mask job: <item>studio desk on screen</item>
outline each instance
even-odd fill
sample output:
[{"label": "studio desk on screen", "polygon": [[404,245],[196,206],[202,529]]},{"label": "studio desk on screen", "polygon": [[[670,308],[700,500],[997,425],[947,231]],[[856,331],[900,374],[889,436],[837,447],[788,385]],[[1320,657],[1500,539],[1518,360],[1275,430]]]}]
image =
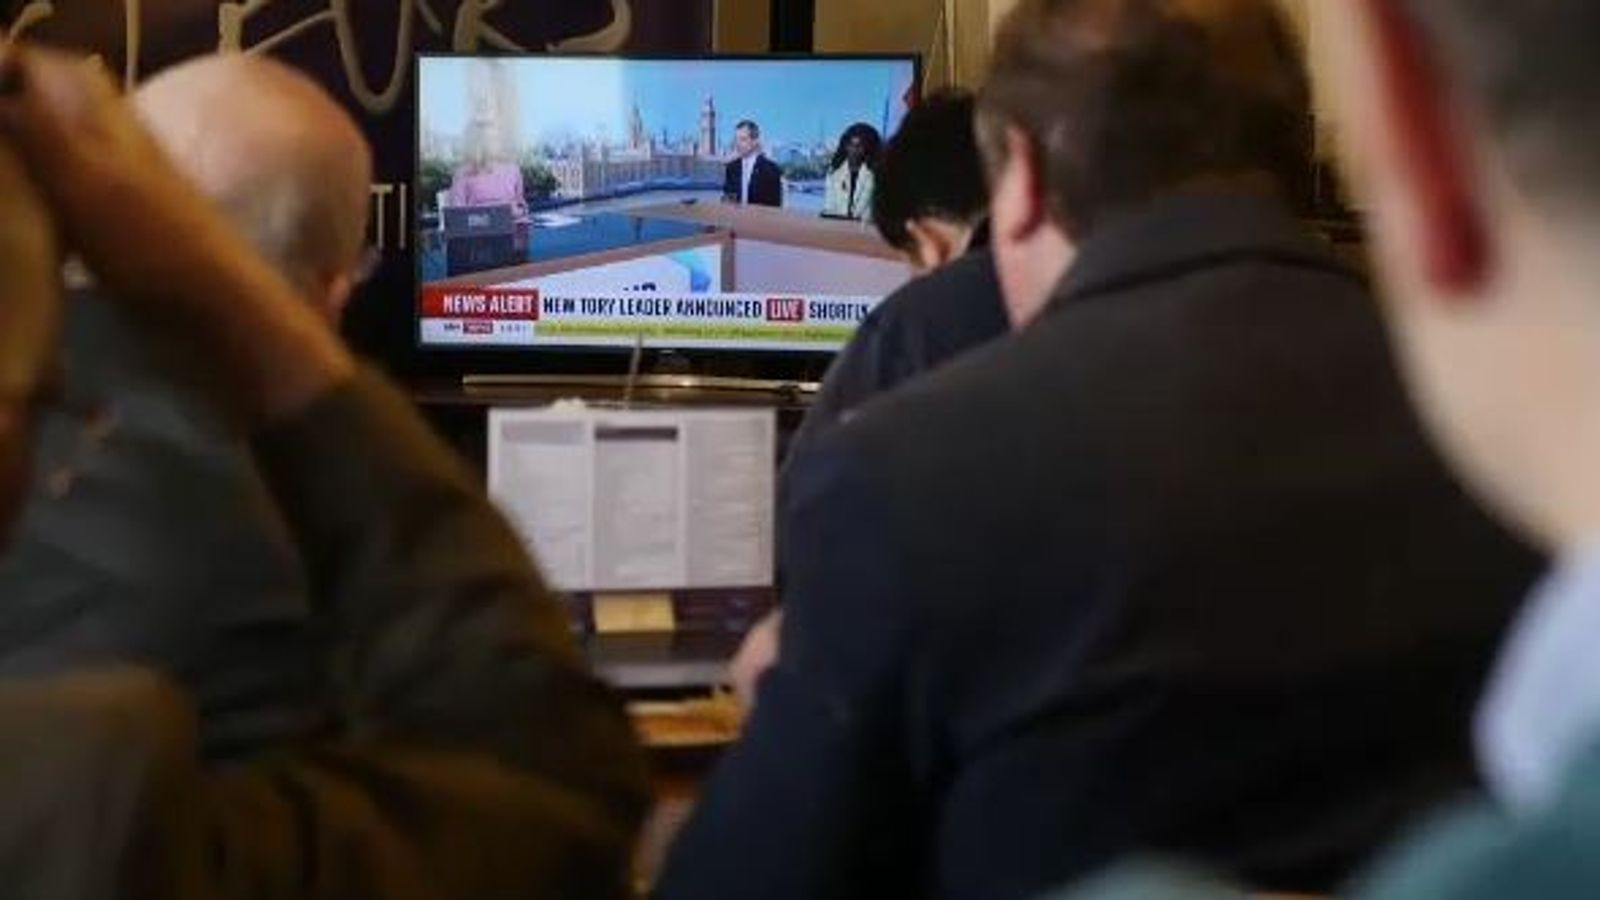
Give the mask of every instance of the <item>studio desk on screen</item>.
[{"label": "studio desk on screen", "polygon": [[426,236],[423,248],[423,280],[438,287],[540,286],[550,290],[569,277],[590,281],[669,254],[696,251],[713,255],[721,290],[732,293],[888,294],[907,279],[905,262],[882,241],[870,224],[821,218],[784,210],[716,203],[672,203],[613,212],[583,213],[564,218],[563,227],[536,227],[517,241],[516,261],[466,274],[452,274],[443,240],[436,232]]}]

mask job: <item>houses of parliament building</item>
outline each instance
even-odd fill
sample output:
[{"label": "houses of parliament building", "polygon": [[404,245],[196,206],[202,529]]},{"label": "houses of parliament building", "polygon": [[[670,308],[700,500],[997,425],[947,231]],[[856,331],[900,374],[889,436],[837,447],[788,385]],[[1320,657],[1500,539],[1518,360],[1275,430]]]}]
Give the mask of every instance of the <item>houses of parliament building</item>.
[{"label": "houses of parliament building", "polygon": [[573,155],[548,160],[548,164],[559,185],[558,190],[562,197],[577,199],[604,196],[640,187],[665,185],[691,187],[721,185],[728,149],[721,146],[718,139],[718,116],[713,98],[707,97],[702,107],[698,131],[693,141],[683,140],[674,143],[664,132],[657,136],[648,135],[637,103],[633,107],[627,144],[619,148],[584,143]]}]

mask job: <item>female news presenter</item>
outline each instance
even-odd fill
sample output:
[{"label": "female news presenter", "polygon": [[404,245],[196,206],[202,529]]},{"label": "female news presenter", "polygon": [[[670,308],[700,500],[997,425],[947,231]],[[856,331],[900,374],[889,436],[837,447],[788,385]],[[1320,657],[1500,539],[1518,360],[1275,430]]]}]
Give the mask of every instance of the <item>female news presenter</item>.
[{"label": "female news presenter", "polygon": [[823,211],[824,216],[858,219],[866,218],[870,212],[874,187],[874,171],[882,149],[882,139],[878,131],[870,125],[858,122],[848,127],[841,136],[837,148],[829,165]]},{"label": "female news presenter", "polygon": [[467,133],[463,164],[456,169],[440,206],[459,207],[510,205],[514,218],[523,219],[529,214],[521,169],[516,163],[505,160],[500,153],[499,126],[495,119],[485,116],[473,120]]}]

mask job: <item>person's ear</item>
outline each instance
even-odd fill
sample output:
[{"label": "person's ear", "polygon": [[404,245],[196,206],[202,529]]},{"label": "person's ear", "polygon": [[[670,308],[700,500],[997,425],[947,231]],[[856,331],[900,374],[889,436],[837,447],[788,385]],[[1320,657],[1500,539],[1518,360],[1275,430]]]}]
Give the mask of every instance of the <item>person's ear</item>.
[{"label": "person's ear", "polygon": [[1041,158],[1037,145],[1016,126],[1006,126],[1003,139],[1006,147],[1003,165],[993,179],[991,225],[996,237],[1010,243],[1025,243],[1049,223],[1049,207]]},{"label": "person's ear", "polygon": [[950,260],[955,254],[948,233],[935,222],[919,218],[913,218],[906,222],[905,227],[915,246],[914,256],[918,267],[925,271],[937,268]]},{"label": "person's ear", "polygon": [[1463,298],[1478,290],[1489,277],[1491,263],[1487,224],[1473,175],[1472,142],[1429,47],[1413,18],[1394,0],[1365,0],[1363,12],[1375,61],[1379,109],[1385,128],[1379,151],[1396,173],[1395,187],[1408,193],[1406,199],[1414,211],[1418,245],[1424,255],[1425,273],[1433,288],[1444,296]]}]

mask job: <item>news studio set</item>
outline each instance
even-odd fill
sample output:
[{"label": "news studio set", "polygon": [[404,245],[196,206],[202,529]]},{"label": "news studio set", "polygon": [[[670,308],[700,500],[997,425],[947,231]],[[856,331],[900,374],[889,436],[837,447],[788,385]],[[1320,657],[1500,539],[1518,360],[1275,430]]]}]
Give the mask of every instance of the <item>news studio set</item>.
[{"label": "news studio set", "polygon": [[733,354],[827,354],[840,348],[875,302],[907,279],[906,265],[877,235],[863,206],[836,212],[825,209],[825,183],[842,134],[861,125],[890,136],[917,92],[915,58],[668,58],[427,56],[419,59],[417,211],[420,286],[418,339],[426,347],[501,347],[543,352],[588,348],[624,348]]}]

